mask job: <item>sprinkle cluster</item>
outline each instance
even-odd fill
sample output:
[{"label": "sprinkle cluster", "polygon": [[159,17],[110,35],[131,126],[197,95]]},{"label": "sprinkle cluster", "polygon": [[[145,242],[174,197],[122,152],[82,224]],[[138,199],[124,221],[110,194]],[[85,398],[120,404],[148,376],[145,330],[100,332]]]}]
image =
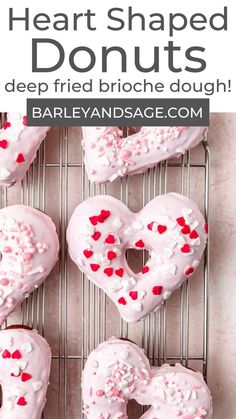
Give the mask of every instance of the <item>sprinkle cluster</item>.
[{"label": "sprinkle cluster", "polygon": [[[20,132],[24,129],[25,126],[27,126],[27,118],[28,117],[19,115],[19,119],[15,118],[14,123],[8,122],[5,123],[2,130],[0,132],[0,161],[1,159],[1,155],[5,155],[1,153],[3,153],[10,147],[10,143],[18,140]],[[11,157],[17,164],[21,164],[25,162],[25,157],[23,153],[22,152],[18,152],[12,156]],[[2,167],[0,171],[1,176],[3,179],[9,177],[10,173],[7,168]]]},{"label": "sprinkle cluster", "polygon": [[[181,256],[181,260],[186,259],[184,271],[182,272],[183,276],[188,277],[193,274],[199,263],[198,259],[193,260],[189,265],[188,257],[193,256],[201,242],[198,231],[199,223],[193,216],[193,210],[190,208],[182,208],[180,216],[174,219],[166,215],[160,216],[144,225],[141,221],[135,221],[126,228],[123,220],[114,216],[109,209],[102,209],[99,214],[93,214],[88,217],[88,222],[80,226],[80,232],[85,238],[84,242],[86,246],[77,260],[77,262],[82,269],[84,266],[93,274],[102,275],[106,281],[106,285],[111,292],[117,294],[117,302],[122,306],[128,306],[133,310],[140,313],[143,309],[144,300],[148,295],[161,296],[162,300],[169,297],[173,288],[164,285],[164,279],[174,277],[178,271],[178,267],[177,262],[173,263],[171,259],[175,256]],[[137,249],[148,249],[150,240],[151,242],[155,236],[157,244],[163,239],[164,246],[161,254],[157,254],[155,249],[150,252],[150,256],[148,261],[139,274],[134,274],[130,276],[123,259],[125,253],[124,244],[122,241],[122,235],[127,237],[130,243],[130,247]],[[141,290],[136,288],[138,282],[145,280],[149,281],[142,282],[145,289]],[[154,284],[148,287],[151,278],[155,274],[157,278]],[[147,231],[150,238],[147,239]],[[107,225],[103,228],[104,222]],[[99,243],[99,249],[96,244]],[[207,232],[207,225],[205,229]]]},{"label": "sprinkle cluster", "polygon": [[23,222],[18,221],[14,219],[2,218],[0,220],[0,302],[0,307],[5,303],[8,307],[12,307],[15,302],[11,295],[15,288],[25,293],[30,292],[30,287],[25,282],[25,276],[31,276],[45,271],[45,267],[40,265],[35,265],[35,255],[42,254],[48,250],[47,244],[45,243],[38,242],[33,230],[31,226]]},{"label": "sprinkle cluster", "polygon": [[127,129],[128,133],[128,136],[124,137],[122,127],[97,127],[98,134],[95,142],[92,142],[91,147],[96,153],[96,157],[98,157],[101,166],[115,168],[118,170],[108,179],[111,181],[115,180],[118,176],[123,176],[127,173],[129,166],[135,165],[135,159],[140,156],[145,156],[152,153],[156,150],[168,151],[167,142],[172,140],[176,140],[187,127],[142,127],[141,129],[137,127],[131,127],[131,129]]},{"label": "sprinkle cluster", "polygon": [[[9,337],[5,343],[3,348],[0,348],[1,357],[0,362],[0,368],[3,367],[3,363],[7,363],[5,367],[8,369],[8,375],[5,375],[5,380],[6,378],[8,384],[7,389],[4,393],[4,408],[10,412],[16,405],[23,407],[30,403],[27,395],[28,392],[22,383],[31,382],[33,392],[39,391],[43,386],[43,382],[39,381],[34,381],[34,372],[30,368],[29,358],[31,353],[33,349],[31,342],[24,342],[19,348],[16,341],[15,343],[13,337]],[[3,383],[3,376],[1,380]]]}]

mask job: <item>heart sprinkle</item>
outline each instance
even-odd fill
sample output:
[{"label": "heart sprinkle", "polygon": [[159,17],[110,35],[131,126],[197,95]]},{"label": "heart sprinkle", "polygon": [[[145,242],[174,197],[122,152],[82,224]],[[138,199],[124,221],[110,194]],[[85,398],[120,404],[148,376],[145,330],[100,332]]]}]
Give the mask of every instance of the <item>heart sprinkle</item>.
[{"label": "heart sprinkle", "polygon": [[182,252],[185,253],[189,253],[190,251],[190,246],[187,244],[185,244],[181,249]]},{"label": "heart sprinkle", "polygon": [[105,268],[104,271],[105,274],[109,277],[113,275],[113,268]]},{"label": "heart sprinkle", "polygon": [[20,153],[20,155],[19,153],[17,157],[16,160],[17,163],[21,163],[25,162],[25,159],[22,153]]},{"label": "heart sprinkle", "polygon": [[25,397],[20,397],[17,402],[17,405],[22,406],[28,405],[27,404],[27,403],[25,399]]},{"label": "heart sprinkle", "polygon": [[189,267],[185,270],[184,274],[185,272],[185,275],[189,276],[190,275],[194,273],[194,268],[193,267]]},{"label": "heart sprinkle", "polygon": [[97,231],[90,237],[92,237],[94,241],[96,241],[100,238],[101,234],[99,231]]},{"label": "heart sprinkle", "polygon": [[129,292],[129,296],[130,296],[132,300],[137,300],[138,296],[138,292],[136,291],[131,291]]},{"label": "heart sprinkle", "polygon": [[144,248],[145,246],[143,241],[141,240],[140,240],[136,242],[135,245],[136,247],[140,248]]},{"label": "heart sprinkle", "polygon": [[21,359],[21,354],[19,350],[17,350],[12,353],[12,358],[15,359]]},{"label": "heart sprinkle", "polygon": [[115,270],[115,274],[120,277],[123,277],[124,271],[124,269],[122,268],[117,269]]},{"label": "heart sprinkle", "polygon": [[4,350],[2,354],[2,358],[5,359],[11,358],[11,354],[8,350]]},{"label": "heart sprinkle", "polygon": [[122,305],[126,305],[127,303],[124,297],[122,297],[118,299],[118,303]]},{"label": "heart sprinkle", "polygon": [[163,234],[165,231],[166,233],[167,227],[162,225],[158,225],[157,229],[158,229],[159,234]]},{"label": "heart sprinkle", "polygon": [[8,145],[8,141],[4,139],[5,140],[1,140],[0,143],[0,148],[5,149],[6,149]]},{"label": "heart sprinkle", "polygon": [[87,250],[83,250],[85,251],[83,252],[86,258],[88,258],[92,257],[93,253],[93,251],[86,249]]},{"label": "heart sprinkle", "polygon": [[21,376],[22,383],[23,382],[25,382],[31,379],[32,377],[30,374],[23,372]]},{"label": "heart sprinkle", "polygon": [[149,272],[150,268],[148,266],[144,266],[141,271],[142,274],[145,274]]},{"label": "heart sprinkle", "polygon": [[154,286],[152,289],[153,296],[154,295],[161,295],[163,288],[163,286]]},{"label": "heart sprinkle", "polygon": [[111,260],[116,258],[117,256],[117,254],[113,251],[108,251],[107,256],[108,260],[110,260],[111,262]]},{"label": "heart sprinkle", "polygon": [[108,235],[105,240],[105,243],[108,244],[114,244],[115,242],[115,237],[112,235]]},{"label": "heart sprinkle", "polygon": [[180,217],[176,219],[177,222],[180,226],[184,227],[185,225],[185,221],[184,217]]},{"label": "heart sprinkle", "polygon": [[99,264],[90,264],[91,269],[93,272],[97,272],[99,270],[100,266]]}]

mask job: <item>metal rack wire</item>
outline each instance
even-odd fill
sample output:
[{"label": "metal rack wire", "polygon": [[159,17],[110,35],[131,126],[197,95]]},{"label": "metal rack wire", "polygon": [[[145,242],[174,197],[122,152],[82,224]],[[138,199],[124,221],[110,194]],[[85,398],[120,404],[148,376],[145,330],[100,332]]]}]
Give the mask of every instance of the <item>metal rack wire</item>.
[{"label": "metal rack wire", "polygon": [[[113,305],[101,290],[96,287],[79,272],[68,257],[65,236],[68,219],[75,206],[91,195],[110,193],[118,197],[132,209],[137,210],[155,196],[172,190],[193,197],[198,192],[197,200],[209,223],[210,152],[206,137],[196,152],[188,152],[179,160],[172,160],[161,163],[144,174],[125,178],[110,185],[91,185],[87,178],[79,143],[80,128],[63,128],[51,130],[48,140],[43,143],[34,162],[21,185],[16,185],[10,189],[0,188],[0,207],[19,202],[34,206],[49,213],[57,224],[61,247],[59,262],[48,280],[25,301],[17,312],[9,317],[5,325],[19,322],[35,328],[46,337],[52,347],[53,353],[51,383],[48,393],[48,401],[44,415],[44,419],[83,419],[80,385],[82,371],[88,355],[100,342],[114,335],[134,340],[144,348],[152,364],[159,365],[165,362],[179,362],[203,372],[206,380],[207,376],[208,336],[208,291],[209,269],[209,245],[206,249],[203,262],[194,278],[188,281],[163,305],[162,309],[152,314],[136,325],[129,325],[120,319]],[[143,412],[139,406],[133,406],[129,418],[136,419]],[[145,253],[129,257],[134,258],[136,264],[144,263],[146,257]]]}]

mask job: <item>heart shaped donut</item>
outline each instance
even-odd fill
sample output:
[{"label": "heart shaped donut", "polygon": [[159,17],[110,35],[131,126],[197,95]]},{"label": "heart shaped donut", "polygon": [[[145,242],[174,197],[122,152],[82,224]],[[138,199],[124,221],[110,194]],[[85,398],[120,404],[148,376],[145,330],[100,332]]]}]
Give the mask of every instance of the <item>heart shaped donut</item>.
[{"label": "heart shaped donut", "polygon": [[20,113],[7,113],[7,120],[0,132],[0,185],[9,186],[23,179],[30,165],[36,156],[36,153],[40,145],[45,138],[49,127],[27,127],[27,117]]},{"label": "heart shaped donut", "polygon": [[[150,202],[138,213],[133,213],[120,201],[110,196],[102,195],[88,199],[76,208],[70,220],[67,232],[67,237],[70,256],[80,269],[98,286],[104,290],[115,303],[123,319],[129,322],[136,322],[160,307],[164,300],[192,274],[197,267],[205,247],[207,234],[205,221],[196,204],[185,196],[173,193],[157,197]],[[150,257],[140,273],[136,274],[129,267],[126,258],[126,252],[128,248],[139,249],[148,249]]]},{"label": "heart shaped donut", "polygon": [[0,417],[4,419],[40,419],[46,400],[46,395],[49,379],[51,360],[51,351],[45,339],[39,335],[36,331],[27,329],[22,326],[13,326],[8,329],[0,331],[0,384],[2,388],[3,399],[1,404],[0,413]]},{"label": "heart shaped donut", "polygon": [[36,209],[22,205],[14,205],[0,210],[0,325],[4,322],[6,318],[23,300],[26,297],[46,279],[56,262],[58,257],[59,243],[55,225],[47,215]]},{"label": "heart shaped donut", "polygon": [[[159,308],[165,299],[189,277],[196,269],[204,250],[207,238],[205,221],[196,204],[185,196],[173,193],[157,197],[150,202],[138,213],[133,213],[120,201],[110,196],[98,196],[88,199],[76,208],[70,220],[67,232],[67,237],[70,256],[80,269],[98,286],[104,290],[115,303],[122,317],[128,322],[134,322],[138,321],[154,310]],[[139,273],[135,274],[128,265],[125,251],[130,248],[137,249],[147,249],[149,253],[149,260]]]},{"label": "heart shaped donut", "polygon": [[83,372],[82,383],[82,393],[84,404],[84,413],[88,419],[127,419],[127,404],[129,400],[134,399],[141,405],[149,405],[153,406],[142,417],[142,419],[212,419],[213,412],[211,395],[201,374],[186,368],[178,364],[174,366],[164,365],[160,367],[150,367],[149,361],[141,348],[129,341],[113,338],[98,346],[89,356]]},{"label": "heart shaped donut", "polygon": [[185,151],[198,145],[203,139],[206,127],[140,127],[133,127],[126,129],[127,133],[125,138],[121,127],[83,127],[83,145],[85,153],[85,165],[90,182],[100,183],[108,181],[113,182],[116,178],[143,172],[149,168],[166,159],[178,156],[185,153]]}]

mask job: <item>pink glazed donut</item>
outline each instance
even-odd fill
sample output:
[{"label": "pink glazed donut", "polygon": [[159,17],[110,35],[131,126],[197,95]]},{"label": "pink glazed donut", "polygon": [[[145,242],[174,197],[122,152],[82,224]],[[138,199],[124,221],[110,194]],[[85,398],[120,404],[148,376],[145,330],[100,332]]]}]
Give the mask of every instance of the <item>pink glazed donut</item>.
[{"label": "pink glazed donut", "polygon": [[[187,197],[173,193],[157,197],[151,201],[139,213],[133,213],[120,201],[110,196],[98,196],[88,199],[76,208],[70,220],[67,232],[67,237],[70,256],[82,272],[99,287],[103,289],[114,302],[124,320],[128,322],[137,322],[153,311],[159,309],[161,305],[171,294],[177,288],[196,270],[206,245],[207,229],[204,218],[196,204]],[[140,273],[134,273],[128,265],[125,251],[130,248],[140,250],[147,249],[150,257]]]},{"label": "pink glazed donut", "polygon": [[23,179],[30,165],[36,157],[36,153],[43,140],[45,139],[49,127],[27,127],[27,117],[20,113],[7,113],[7,121],[4,125],[3,129],[0,130],[0,185],[9,186]]},{"label": "pink glazed donut", "polygon": [[0,341],[1,345],[0,352],[0,384],[2,388],[3,398],[0,410],[0,418],[5,419],[40,419],[46,400],[46,395],[49,379],[51,360],[51,351],[45,339],[38,334],[35,330],[31,330],[22,326],[13,326],[5,330],[0,331]]},{"label": "pink glazed donut", "polygon": [[141,405],[151,405],[151,408],[140,418],[151,419],[213,419],[212,398],[201,374],[186,368],[178,364],[171,366],[166,364],[161,367],[151,367],[144,351],[132,342],[113,338],[98,346],[89,356],[83,372],[82,383],[82,393],[84,405],[84,413],[88,419],[128,419],[127,412],[127,401],[134,399]]},{"label": "pink glazed donut", "polygon": [[34,290],[42,284],[49,274],[56,262],[58,257],[59,243],[56,228],[50,217],[38,210],[24,205],[13,205],[0,210],[0,324],[2,324],[10,313]]},{"label": "pink glazed donut", "polygon": [[140,173],[154,166],[161,161],[184,154],[186,150],[193,148],[203,140],[206,127],[133,127],[129,128],[129,133],[125,138],[120,127],[83,127],[83,144],[85,155],[85,165],[90,182],[99,183],[108,181],[112,182],[119,177]]}]

